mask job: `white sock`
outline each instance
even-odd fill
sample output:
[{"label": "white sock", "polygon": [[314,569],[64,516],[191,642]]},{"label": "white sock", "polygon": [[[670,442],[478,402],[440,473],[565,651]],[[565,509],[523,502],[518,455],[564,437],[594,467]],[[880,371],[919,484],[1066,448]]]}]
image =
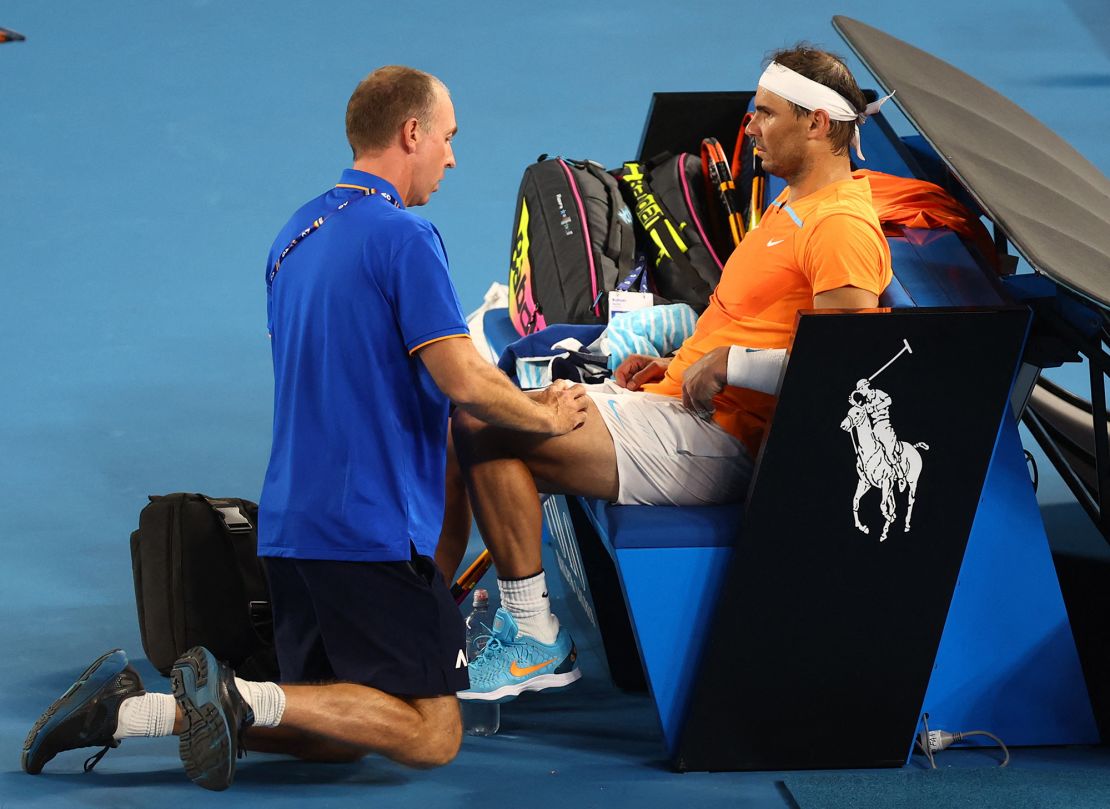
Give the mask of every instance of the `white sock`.
[{"label": "white sock", "polygon": [[281,721],[286,705],[286,696],[280,686],[272,682],[252,682],[236,677],[235,684],[241,695],[254,712],[254,727],[276,727]]},{"label": "white sock", "polygon": [[124,699],[120,706],[117,721],[117,727],[113,735],[116,740],[131,737],[156,737],[172,735],[176,711],[176,702],[172,694],[154,693],[147,693]]},{"label": "white sock", "polygon": [[545,644],[554,644],[561,624],[551,611],[546,582],[545,574],[542,570],[538,575],[522,580],[497,580],[502,606],[512,615],[518,626],[519,631],[518,635],[527,635]]}]

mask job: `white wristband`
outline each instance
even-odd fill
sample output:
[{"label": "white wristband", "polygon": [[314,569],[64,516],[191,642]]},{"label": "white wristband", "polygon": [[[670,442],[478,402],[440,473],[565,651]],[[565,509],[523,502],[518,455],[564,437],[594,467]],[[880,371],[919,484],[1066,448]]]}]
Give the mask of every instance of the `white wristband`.
[{"label": "white wristband", "polygon": [[736,345],[730,347],[728,357],[726,379],[728,385],[745,388],[769,394],[777,393],[782,369],[784,365],[787,353],[785,349],[753,349]]}]

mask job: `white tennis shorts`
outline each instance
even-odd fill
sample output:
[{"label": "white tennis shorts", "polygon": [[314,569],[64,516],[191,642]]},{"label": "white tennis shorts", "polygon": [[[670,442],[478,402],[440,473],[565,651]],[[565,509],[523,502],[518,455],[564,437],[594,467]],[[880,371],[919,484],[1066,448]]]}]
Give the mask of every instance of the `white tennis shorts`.
[{"label": "white tennis shorts", "polygon": [[687,410],[679,399],[663,395],[628,391],[609,380],[601,384],[586,386],[588,394],[599,410],[615,445],[619,482],[617,504],[684,505],[710,505],[737,502],[745,498],[754,463],[743,444],[712,421],[703,420]]}]

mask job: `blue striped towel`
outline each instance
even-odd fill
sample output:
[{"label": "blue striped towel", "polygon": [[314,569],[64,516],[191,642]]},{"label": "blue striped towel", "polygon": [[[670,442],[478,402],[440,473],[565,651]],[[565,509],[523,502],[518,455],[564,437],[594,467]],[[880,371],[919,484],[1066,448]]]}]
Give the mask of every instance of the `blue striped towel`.
[{"label": "blue striped towel", "polygon": [[606,335],[608,342],[609,368],[614,371],[625,358],[632,354],[641,354],[649,356],[664,356],[674,350],[693,333],[698,316],[691,307],[685,304],[660,305],[617,314],[609,323]]}]

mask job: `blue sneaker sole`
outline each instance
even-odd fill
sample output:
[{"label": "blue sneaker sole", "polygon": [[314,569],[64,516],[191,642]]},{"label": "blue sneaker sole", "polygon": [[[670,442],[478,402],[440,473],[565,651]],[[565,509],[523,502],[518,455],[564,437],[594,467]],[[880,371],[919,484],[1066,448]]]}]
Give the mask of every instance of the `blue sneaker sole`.
[{"label": "blue sneaker sole", "polygon": [[39,761],[35,761],[40,741],[47,738],[54,728],[67,719],[72,712],[81,708],[94,698],[102,687],[121,674],[128,664],[127,656],[120,648],[106,653],[92,663],[72,685],[48,707],[29,732],[25,740],[21,757],[21,768],[29,774],[39,774],[44,766],[52,757]]},{"label": "blue sneaker sole", "polygon": [[207,789],[218,791],[227,789],[233,781],[236,761],[232,748],[231,731],[226,713],[221,705],[218,693],[218,663],[208,650],[198,647],[187,652],[175,663],[171,673],[173,694],[183,713],[184,719],[179,739],[179,753],[187,775],[195,783]]}]

